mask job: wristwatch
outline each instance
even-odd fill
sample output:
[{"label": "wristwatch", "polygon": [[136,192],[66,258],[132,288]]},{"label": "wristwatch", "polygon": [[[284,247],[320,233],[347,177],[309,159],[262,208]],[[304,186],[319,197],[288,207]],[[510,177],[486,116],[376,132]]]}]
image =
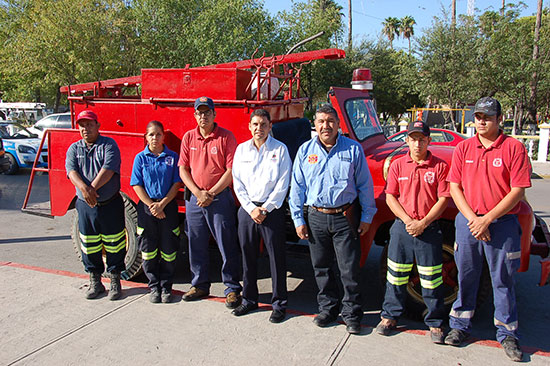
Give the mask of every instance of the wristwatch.
[{"label": "wristwatch", "polygon": [[261,208],[260,211],[262,215],[266,216],[268,212],[267,209]]}]

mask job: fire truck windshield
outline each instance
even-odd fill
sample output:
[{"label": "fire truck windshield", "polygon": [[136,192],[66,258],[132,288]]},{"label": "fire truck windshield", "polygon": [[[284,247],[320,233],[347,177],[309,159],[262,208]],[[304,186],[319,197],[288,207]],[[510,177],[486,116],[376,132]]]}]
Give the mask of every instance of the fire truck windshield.
[{"label": "fire truck windshield", "polygon": [[356,137],[360,142],[371,136],[382,132],[374,107],[372,104],[372,100],[368,99],[347,99],[344,105],[347,117]]}]

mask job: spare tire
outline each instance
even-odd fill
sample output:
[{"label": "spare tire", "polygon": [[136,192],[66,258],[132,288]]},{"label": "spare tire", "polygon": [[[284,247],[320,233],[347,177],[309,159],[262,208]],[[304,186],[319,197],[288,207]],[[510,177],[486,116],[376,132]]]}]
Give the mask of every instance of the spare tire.
[{"label": "spare tire", "polygon": [[[137,232],[137,212],[135,203],[125,194],[121,192],[123,198],[125,211],[126,244],[125,269],[121,274],[122,279],[127,280],[131,279],[139,275],[142,271],[142,257],[138,247]],[[75,211],[71,235],[74,248],[80,261],[82,257],[81,242],[79,234],[78,215]],[[102,275],[105,277],[110,277],[106,272]],[[103,250],[103,257],[105,262],[105,253]]]}]

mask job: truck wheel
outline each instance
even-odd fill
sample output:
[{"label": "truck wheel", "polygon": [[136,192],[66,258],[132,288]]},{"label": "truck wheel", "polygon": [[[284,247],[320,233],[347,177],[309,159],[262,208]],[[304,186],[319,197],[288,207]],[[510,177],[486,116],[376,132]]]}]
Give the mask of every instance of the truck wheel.
[{"label": "truck wheel", "polygon": [[5,155],[7,159],[9,162],[8,169],[3,173],[7,175],[12,175],[18,172],[19,166],[18,166],[16,158],[10,153],[7,153],[6,151]]},{"label": "truck wheel", "polygon": [[[456,300],[458,292],[458,280],[457,278],[458,272],[454,258],[454,249],[452,245],[445,243],[443,245],[443,269],[442,273],[443,277],[444,301],[447,313],[449,312],[454,301]],[[425,316],[427,309],[423,300],[419,274],[415,263],[409,277],[409,282],[407,285],[407,298],[405,306],[405,312],[408,317],[421,321]],[[484,263],[479,286],[477,298],[477,306],[479,307],[487,298],[491,293],[492,290],[489,271],[486,263]],[[386,284],[387,260],[388,245],[386,245],[382,252],[380,262],[380,275],[385,290]]]},{"label": "truck wheel", "polygon": [[[127,280],[131,279],[139,275],[142,271],[142,257],[138,247],[137,232],[137,215],[136,206],[130,198],[123,193],[121,193],[124,202],[125,212],[125,225],[127,234],[125,263],[126,269],[121,274],[122,279]],[[75,251],[80,259],[82,258],[81,243],[78,226],[78,215],[75,213],[73,223],[73,229],[71,235]],[[106,271],[103,277],[109,277]],[[103,250],[103,257],[105,262],[105,253]]]}]

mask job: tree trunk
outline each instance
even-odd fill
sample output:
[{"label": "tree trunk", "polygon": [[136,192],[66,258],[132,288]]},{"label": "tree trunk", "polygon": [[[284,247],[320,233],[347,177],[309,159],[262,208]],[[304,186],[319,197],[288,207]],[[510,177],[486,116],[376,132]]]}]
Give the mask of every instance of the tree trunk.
[{"label": "tree trunk", "polygon": [[349,53],[352,49],[352,0],[348,0],[348,7],[349,9],[348,14],[349,18],[348,25],[348,51]]},{"label": "tree trunk", "polygon": [[541,23],[542,13],[543,0],[538,0],[538,6],[535,27],[534,33],[533,48],[533,65],[534,69],[531,80],[530,85],[530,94],[528,108],[529,113],[530,117],[534,123],[537,123],[537,110],[536,101],[538,78],[538,74],[537,72],[539,67],[538,63],[539,53],[539,43]]},{"label": "tree trunk", "polygon": [[504,16],[505,8],[505,0],[502,0],[501,15],[502,16]]},{"label": "tree trunk", "polygon": [[54,113],[58,113],[59,109],[60,100],[61,98],[61,94],[59,85],[56,85],[56,97],[54,105]]}]

